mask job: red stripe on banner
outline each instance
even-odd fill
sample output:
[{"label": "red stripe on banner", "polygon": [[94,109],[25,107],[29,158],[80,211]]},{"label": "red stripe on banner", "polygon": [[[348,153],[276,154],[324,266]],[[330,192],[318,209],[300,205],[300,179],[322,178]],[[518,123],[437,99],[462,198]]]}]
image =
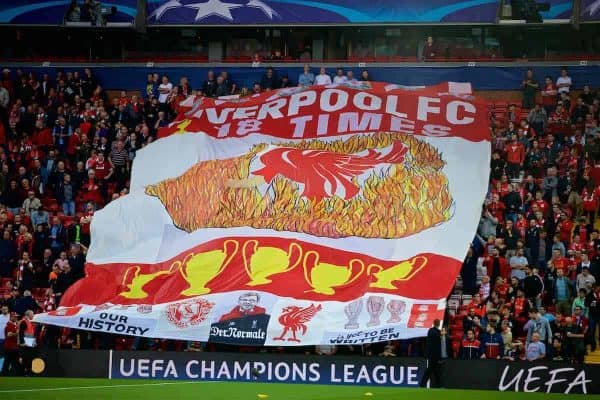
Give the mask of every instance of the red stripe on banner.
[{"label": "red stripe on banner", "polygon": [[350,301],[367,292],[374,292],[394,294],[410,298],[427,300],[445,298],[450,290],[461,267],[461,262],[452,258],[430,253],[423,253],[406,260],[386,261],[356,253],[295,240],[267,237],[229,237],[210,241],[190,249],[167,261],[153,264],[118,263],[97,265],[88,263],[86,267],[87,276],[71,287],[61,301],[61,306],[72,306],[80,304],[96,305],[105,303],[120,304],[159,304],[201,295],[251,289],[268,292],[281,296],[317,301]]},{"label": "red stripe on banner", "polygon": [[434,137],[458,137],[477,142],[489,139],[487,111],[484,103],[467,94],[452,92],[451,88],[457,86],[448,83],[423,89],[408,90],[378,82],[360,82],[353,85],[298,87],[278,90],[232,100],[222,100],[199,97],[176,118],[176,122],[159,131],[159,138],[179,133],[203,133],[216,138],[237,138],[260,133],[284,139],[308,139],[321,137],[387,131]]}]

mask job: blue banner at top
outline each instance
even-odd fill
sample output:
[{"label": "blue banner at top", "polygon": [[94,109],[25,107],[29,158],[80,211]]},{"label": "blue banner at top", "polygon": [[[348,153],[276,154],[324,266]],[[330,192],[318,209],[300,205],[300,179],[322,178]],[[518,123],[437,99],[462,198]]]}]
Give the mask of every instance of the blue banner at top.
[{"label": "blue banner at top", "polygon": [[451,23],[455,22],[478,23],[494,23],[497,14],[499,1],[495,0],[337,0],[316,1],[307,0],[148,0],[148,25],[182,25],[271,24],[382,23]]},{"label": "blue banner at top", "polygon": [[600,0],[582,0],[581,6],[580,19],[582,21],[600,21]]},{"label": "blue banner at top", "polygon": [[[71,0],[0,0],[0,24],[37,25],[62,25],[71,4]],[[137,0],[102,0],[97,2],[100,7],[107,9],[112,7],[116,7],[116,14],[109,17],[109,22],[133,22],[137,13]],[[77,3],[80,8],[83,4],[83,0],[78,0]]]},{"label": "blue banner at top", "polygon": [[572,11],[573,0],[537,0],[538,3],[545,3],[550,5],[550,9],[547,11],[541,13],[544,20],[553,19],[567,19],[571,18],[573,10]]}]

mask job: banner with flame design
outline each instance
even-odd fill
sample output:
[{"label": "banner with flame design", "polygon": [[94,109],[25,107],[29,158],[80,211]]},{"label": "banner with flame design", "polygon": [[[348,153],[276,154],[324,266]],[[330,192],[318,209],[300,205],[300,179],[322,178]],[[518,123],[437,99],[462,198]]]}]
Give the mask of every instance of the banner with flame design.
[{"label": "banner with flame design", "polygon": [[57,311],[36,316],[37,322],[119,334],[251,345],[359,344],[423,335],[434,319],[443,317],[445,303],[477,225],[487,185],[490,152],[485,105],[471,95],[469,84],[447,83],[431,87],[411,87],[363,82],[354,84],[285,89],[244,98],[225,99],[187,98],[176,121],[159,133],[162,138],[138,152],[133,168],[131,194],[111,203],[94,216],[86,276],[66,292]]}]

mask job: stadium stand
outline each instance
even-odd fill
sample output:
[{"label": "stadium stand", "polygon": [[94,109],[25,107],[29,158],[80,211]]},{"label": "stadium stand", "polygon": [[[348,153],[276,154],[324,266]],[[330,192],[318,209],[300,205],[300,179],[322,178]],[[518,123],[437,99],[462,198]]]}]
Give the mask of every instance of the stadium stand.
[{"label": "stadium stand", "polygon": [[[541,341],[547,345],[549,359],[581,363],[587,351],[592,361],[596,360],[596,328],[600,319],[600,285],[600,242],[598,216],[600,189],[600,99],[589,86],[575,91],[566,70],[560,79],[557,72],[542,82],[539,77],[526,76],[521,83],[522,100],[496,98],[488,106],[493,153],[489,188],[478,231],[449,300],[446,320],[453,356],[461,359],[488,358],[526,359],[534,325],[550,322]],[[139,150],[154,140],[158,131],[178,112],[179,102],[194,93],[212,96],[286,87],[299,80],[263,77],[262,84],[253,88],[237,83],[226,75],[211,76],[195,87],[184,77],[177,78],[170,93],[160,94],[158,89],[163,77],[156,73],[138,77],[140,92],[117,90],[106,91],[92,69],[48,70],[41,75],[24,69],[4,69],[0,86],[0,228],[0,295],[5,311],[23,314],[26,310],[51,311],[59,305],[62,293],[84,275],[85,254],[90,241],[90,224],[95,210],[127,193],[131,163]],[[49,348],[126,349],[233,351],[251,352],[259,349],[233,347],[214,344],[120,337],[46,326],[36,332],[40,343]],[[423,355],[423,340],[418,339],[326,350],[332,353],[378,355]],[[323,349],[289,348],[285,351],[318,352]],[[243,62],[237,57],[227,62]]]}]

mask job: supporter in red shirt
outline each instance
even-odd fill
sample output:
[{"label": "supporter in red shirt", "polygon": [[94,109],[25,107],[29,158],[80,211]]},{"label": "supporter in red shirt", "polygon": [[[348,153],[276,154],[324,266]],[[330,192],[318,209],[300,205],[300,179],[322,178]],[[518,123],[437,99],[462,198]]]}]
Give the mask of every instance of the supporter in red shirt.
[{"label": "supporter in red shirt", "polygon": [[598,198],[593,188],[590,184],[584,188],[581,195],[582,199],[582,206],[583,210],[587,217],[589,221],[595,221],[596,213],[598,206]]},{"label": "supporter in red shirt", "polygon": [[566,258],[561,255],[560,251],[555,249],[552,254],[552,258],[548,261],[549,266],[552,265],[556,271],[560,269],[563,270],[564,274],[567,275],[568,271],[568,266],[569,262]]},{"label": "supporter in red shirt", "polygon": [[499,200],[499,198],[498,194],[494,194],[493,193],[491,202],[489,202],[488,207],[487,205],[488,210],[494,217],[498,219],[499,223],[503,222],[503,217],[505,208],[506,208],[503,202]]},{"label": "supporter in red shirt", "polygon": [[526,234],[527,228],[528,230],[529,225],[527,221],[524,217],[522,213],[517,214],[517,221],[515,225],[521,239],[524,239]]},{"label": "supporter in red shirt", "polygon": [[600,184],[600,160],[594,160],[593,167],[590,168],[589,175],[592,179],[595,184]]},{"label": "supporter in red shirt", "polygon": [[494,248],[491,255],[487,257],[484,261],[484,265],[487,270],[487,274],[491,279],[492,282],[495,282],[496,278],[500,276],[501,277],[506,280],[510,277],[511,268],[504,257],[500,255],[498,248]]},{"label": "supporter in red shirt", "polygon": [[550,115],[554,110],[556,105],[557,99],[557,89],[550,76],[546,76],[544,86],[541,91],[542,99],[542,104],[548,115]]},{"label": "supporter in red shirt", "polygon": [[69,136],[67,144],[66,153],[71,159],[75,157],[76,151],[80,144],[80,129],[78,128],[74,130],[73,134]]},{"label": "supporter in red shirt", "polygon": [[557,226],[557,230],[559,231],[560,240],[568,247],[569,241],[570,243],[572,233],[574,226],[573,222],[569,219],[565,213],[560,213],[560,221]]},{"label": "supporter in red shirt", "polygon": [[95,172],[95,178],[99,180],[104,181],[108,180],[113,174],[113,170],[110,162],[106,160],[104,155],[102,152],[98,152],[96,159],[91,161],[90,164],[89,169],[93,169]]},{"label": "supporter in red shirt", "polygon": [[573,236],[573,240],[569,245],[567,250],[571,250],[575,252],[580,252],[586,250],[586,243],[581,241],[581,239],[580,235],[575,233]]},{"label": "supporter in red shirt", "polygon": [[523,165],[525,157],[525,150],[522,144],[517,141],[517,136],[513,135],[510,143],[506,146],[507,160],[507,172],[510,178],[514,179],[519,177],[520,169]]},{"label": "supporter in red shirt", "polygon": [[103,204],[103,198],[101,192],[100,182],[96,178],[95,174],[95,170],[91,169],[88,172],[88,181],[84,183],[82,187],[80,192],[82,196],[83,201],[88,202],[92,202],[96,204]]},{"label": "supporter in red shirt", "polygon": [[474,308],[474,312],[479,318],[483,318],[486,314],[486,303],[482,297],[479,293],[477,293],[473,296],[473,300],[471,305],[470,305],[473,310]]},{"label": "supporter in red shirt", "polygon": [[574,227],[573,235],[579,235],[581,243],[583,244],[586,249],[594,247],[589,245],[589,241],[591,236],[592,226],[588,224],[585,217],[580,217],[578,225]]},{"label": "supporter in red shirt", "polygon": [[5,327],[0,327],[0,329],[3,329],[5,338],[3,346],[4,354],[4,361],[1,373],[2,376],[17,375],[20,370],[20,366],[18,358],[18,327],[17,323],[18,319],[18,315],[13,311],[10,315],[10,319]]},{"label": "supporter in red shirt", "polygon": [[87,203],[84,215],[80,219],[80,241],[82,245],[88,247],[90,242],[90,235],[91,233],[90,228],[91,222],[93,218],[94,212],[94,205],[91,203]]},{"label": "supporter in red shirt", "polygon": [[510,286],[504,278],[500,277],[498,277],[495,284],[494,288],[494,292],[498,294],[499,298],[505,300],[508,294],[508,289],[509,291]]},{"label": "supporter in red shirt", "polygon": [[127,95],[127,91],[123,90],[120,92],[120,96],[118,101],[118,105],[127,106],[129,103],[129,99]]},{"label": "supporter in red shirt", "polygon": [[466,334],[466,339],[463,339],[461,343],[460,354],[459,359],[466,360],[479,359],[481,355],[480,352],[480,344],[479,340],[475,339],[475,334],[473,330],[469,329]]},{"label": "supporter in red shirt", "polygon": [[543,198],[543,194],[540,190],[535,193],[535,199],[532,204],[536,204],[539,210],[540,211],[541,211],[543,215],[547,217],[549,212],[549,205]]}]

